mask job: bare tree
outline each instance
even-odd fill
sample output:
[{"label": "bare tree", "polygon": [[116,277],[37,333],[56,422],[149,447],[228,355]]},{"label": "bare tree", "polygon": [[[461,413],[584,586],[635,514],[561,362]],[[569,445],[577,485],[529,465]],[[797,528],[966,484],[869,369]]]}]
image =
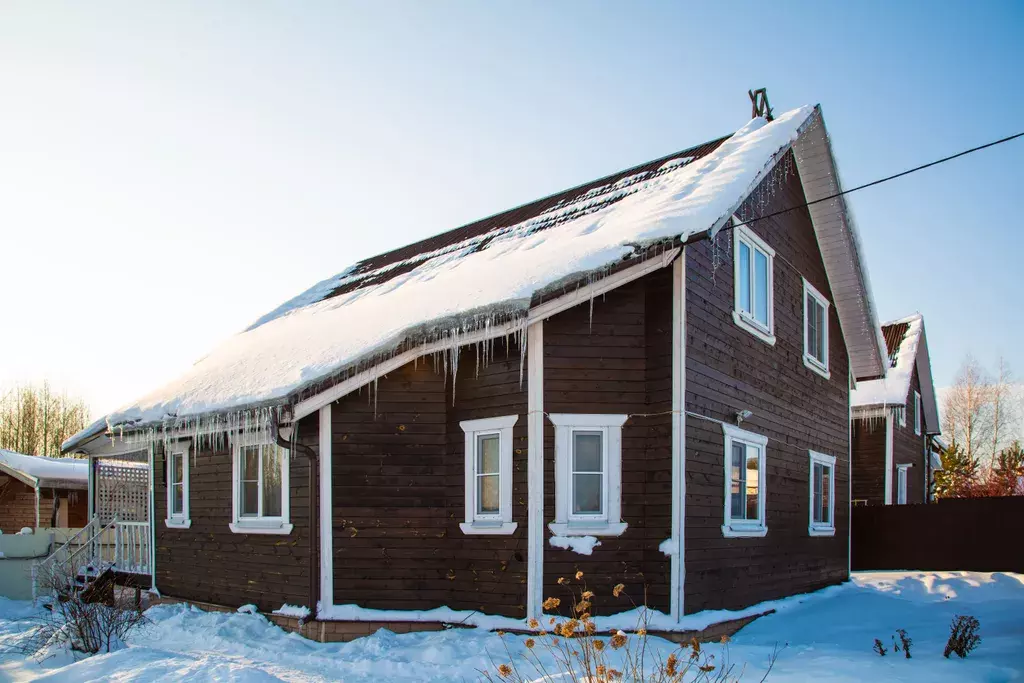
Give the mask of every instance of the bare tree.
[{"label": "bare tree", "polygon": [[991,386],[990,393],[992,420],[992,458],[994,463],[1000,452],[1020,437],[1016,432],[1017,421],[1020,416],[1013,389],[1013,375],[1008,363],[1004,358],[1000,357],[998,364],[998,373],[994,382]]},{"label": "bare tree", "polygon": [[65,440],[85,427],[90,412],[84,401],[53,392],[46,382],[39,385],[24,385],[11,388],[0,397],[0,447],[27,454],[54,456],[60,455],[61,445]]},{"label": "bare tree", "polygon": [[943,403],[943,433],[952,440],[960,444],[966,457],[976,459],[993,441],[993,424],[991,408],[993,384],[984,369],[973,356],[968,355],[964,360],[957,375],[953,386],[946,392]]}]

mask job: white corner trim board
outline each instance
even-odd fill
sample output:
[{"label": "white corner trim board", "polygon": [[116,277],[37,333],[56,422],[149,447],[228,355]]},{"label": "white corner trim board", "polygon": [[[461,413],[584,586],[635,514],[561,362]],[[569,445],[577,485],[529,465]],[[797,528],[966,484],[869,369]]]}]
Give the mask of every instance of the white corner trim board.
[{"label": "white corner trim board", "polygon": [[528,471],[527,588],[527,617],[540,619],[543,615],[543,607],[544,496],[544,403],[543,322],[536,322],[527,328]]},{"label": "white corner trim board", "polygon": [[318,455],[320,495],[319,501],[320,511],[319,517],[320,529],[320,598],[317,611],[319,616],[321,611],[330,610],[333,606],[334,593],[333,588],[333,529],[332,444],[332,404],[328,404],[319,409],[319,450]]},{"label": "white corner trim board", "polygon": [[[505,416],[463,421],[459,424],[464,432],[464,501],[465,507],[464,522],[460,523],[460,528],[466,535],[507,535],[513,533],[518,525],[512,518],[513,426],[518,422],[518,415]],[[481,467],[487,467],[480,450],[497,441],[498,456],[497,471],[481,471]],[[496,478],[498,482],[498,508],[486,508],[483,498],[484,486],[487,482],[492,482]]]},{"label": "white corner trim board", "polygon": [[672,443],[671,447],[672,467],[672,502],[671,537],[662,542],[658,549],[670,556],[670,614],[677,623],[684,613],[685,581],[685,513],[686,491],[685,479],[686,443],[685,397],[686,381],[685,373],[686,339],[686,252],[685,248],[673,264],[672,390]]}]

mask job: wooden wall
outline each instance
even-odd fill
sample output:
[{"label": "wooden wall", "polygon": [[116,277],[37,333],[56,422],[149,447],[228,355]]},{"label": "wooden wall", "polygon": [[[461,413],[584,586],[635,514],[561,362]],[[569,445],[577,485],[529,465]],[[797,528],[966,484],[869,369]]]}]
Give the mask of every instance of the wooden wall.
[{"label": "wooden wall", "polygon": [[907,503],[912,504],[925,502],[925,463],[924,459],[925,435],[914,435],[914,391],[920,392],[920,381],[916,369],[912,372],[911,387],[908,393],[905,426],[900,426],[898,420],[894,421],[893,438],[893,452],[894,470],[892,474],[893,488],[893,500],[895,504],[897,492],[895,466],[902,464],[911,464],[907,474]]},{"label": "wooden wall", "polygon": [[[733,323],[733,234],[724,230],[714,242],[706,240],[687,247],[687,320],[686,409],[705,417],[734,423],[736,411],[747,409],[754,413],[741,427],[767,437],[767,535],[763,538],[724,538],[721,528],[724,520],[724,439],[721,424],[687,416],[685,600],[686,613],[707,609],[734,609],[844,581],[847,577],[847,556],[849,461],[848,356],[834,306],[829,309],[829,355],[831,379],[826,380],[803,365],[803,293],[801,275],[832,301],[829,285],[807,210],[801,209],[753,224],[751,229],[775,249],[774,284],[775,346],[771,346]],[[835,537],[811,537],[808,533],[809,507],[809,449],[836,456]],[[759,216],[806,202],[796,171],[773,193],[763,184],[763,204],[748,200],[747,215]]]},{"label": "wooden wall", "polygon": [[[8,477],[6,483],[0,485],[0,529],[6,534],[16,533],[25,527],[36,528],[36,508],[35,489],[21,481]],[[40,523],[44,526],[48,524],[49,517],[40,517]],[[41,515],[43,510],[49,511],[50,507],[41,507]]]},{"label": "wooden wall", "polygon": [[[189,529],[169,529],[165,523],[167,511],[165,458],[159,451],[154,460],[156,567],[156,587],[166,596],[235,607],[254,603],[261,611],[272,611],[286,604],[309,606],[309,552],[310,546],[308,460],[295,452],[290,455],[290,523],[295,526],[289,535],[236,534],[229,529],[232,515],[232,456],[229,448],[215,449],[204,448],[190,453],[190,516],[192,523]],[[315,414],[301,421],[299,437],[301,442],[317,448],[318,418]]]},{"label": "wooden wall", "polygon": [[[853,454],[853,467],[852,498],[856,501],[866,501],[865,505],[883,505],[885,501],[885,467],[886,433],[885,418],[879,419],[856,419],[852,421]],[[893,483],[895,487],[895,472]]]},{"label": "wooden wall", "polygon": [[[463,349],[452,399],[452,379],[429,358],[404,366],[361,392],[345,397],[333,405],[334,604],[351,604],[380,609],[427,609],[441,606],[521,617],[525,615],[526,563],[526,405],[525,380],[520,384],[520,352],[514,344],[507,350],[502,339],[494,348],[495,359],[477,369],[476,349]],[[520,527],[509,536],[465,535],[458,526],[464,519],[464,434],[458,423],[462,420],[519,414],[513,433],[513,517]]]}]

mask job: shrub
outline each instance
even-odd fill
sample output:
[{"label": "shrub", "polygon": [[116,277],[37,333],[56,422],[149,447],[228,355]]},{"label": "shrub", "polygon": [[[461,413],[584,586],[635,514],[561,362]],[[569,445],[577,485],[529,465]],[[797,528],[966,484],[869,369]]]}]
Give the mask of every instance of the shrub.
[{"label": "shrub", "polygon": [[[911,659],[911,652],[912,640],[904,629],[899,629],[895,632],[899,638],[906,659]],[[898,647],[897,649],[894,651],[898,651]]]},{"label": "shrub", "polygon": [[977,634],[980,624],[976,617],[957,615],[951,625],[951,632],[943,653],[945,658],[949,658],[950,654],[955,652],[962,660],[981,643],[981,638]]},{"label": "shrub", "polygon": [[886,656],[887,651],[880,639],[876,638],[875,637],[874,642],[873,650],[880,656]]}]

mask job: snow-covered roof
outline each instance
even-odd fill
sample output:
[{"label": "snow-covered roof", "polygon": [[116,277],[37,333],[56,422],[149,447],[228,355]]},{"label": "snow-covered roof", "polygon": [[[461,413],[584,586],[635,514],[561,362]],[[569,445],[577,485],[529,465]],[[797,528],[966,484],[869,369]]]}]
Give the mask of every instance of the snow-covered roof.
[{"label": "snow-covered roof", "polygon": [[4,471],[28,483],[44,486],[60,484],[62,487],[83,488],[87,486],[88,474],[88,464],[86,460],[71,458],[55,458],[27,455],[0,448],[0,471]]},{"label": "snow-covered roof", "polygon": [[890,407],[905,408],[908,403],[914,370],[917,369],[921,390],[926,432],[938,432],[938,409],[931,377],[930,360],[928,355],[923,316],[919,312],[907,317],[884,323],[881,327],[889,355],[889,368],[885,377],[866,381],[859,381],[851,393],[851,404],[856,413],[866,414],[869,409]]},{"label": "snow-covered roof", "polygon": [[727,139],[718,140],[479,222],[354,265],[283,304],[197,362],[184,376],[105,417],[64,444],[67,451],[109,428],[162,424],[180,427],[205,415],[290,403],[354,371],[424,343],[450,340],[453,345],[467,332],[517,320],[524,321],[532,303],[608,273],[625,262],[643,260],[651,250],[720,228],[800,135],[821,113],[816,107],[804,106],[767,121],[757,117]]}]

